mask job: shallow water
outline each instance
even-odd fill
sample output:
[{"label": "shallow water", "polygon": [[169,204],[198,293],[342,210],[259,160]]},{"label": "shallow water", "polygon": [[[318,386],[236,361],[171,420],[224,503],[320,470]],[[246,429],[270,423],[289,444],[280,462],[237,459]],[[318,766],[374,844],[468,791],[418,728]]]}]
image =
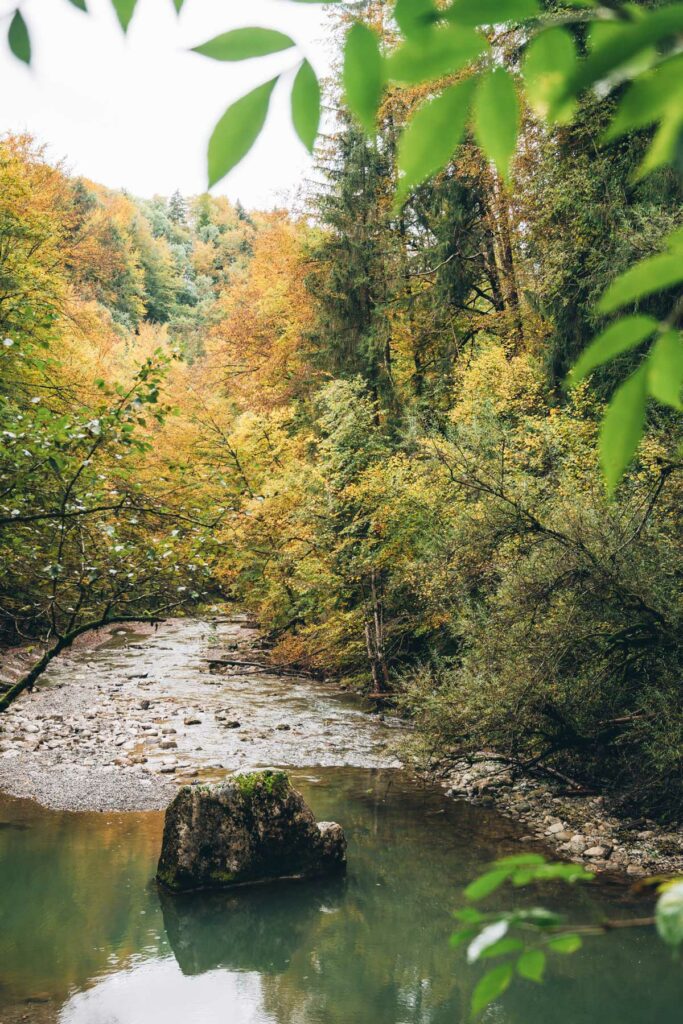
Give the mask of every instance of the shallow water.
[{"label": "shallow water", "polygon": [[[491,858],[520,849],[515,825],[488,809],[447,800],[439,788],[421,786],[400,769],[340,765],[300,768],[291,773],[319,819],[340,821],[349,838],[349,869],[346,879],[179,897],[160,894],[153,881],[162,828],[162,814],[49,812],[30,802],[0,797],[0,1022],[42,1024],[447,1024],[465,1024],[470,994],[477,975],[447,944],[459,891]],[[629,931],[589,940],[579,956],[556,958],[543,987],[520,981],[487,1015],[487,1024],[677,1024],[681,1019],[682,972],[649,932]],[[377,723],[367,720],[355,706],[301,681],[294,689],[299,724],[303,735],[319,735],[307,716],[332,700],[336,716],[334,756],[344,757],[344,733],[364,734],[368,757],[376,758]],[[543,893],[544,903],[564,906],[576,918],[643,914],[644,907],[620,887],[595,882],[588,887]],[[108,651],[86,652],[89,673],[119,658],[124,637]],[[288,713],[285,680],[267,682],[278,690],[277,718]],[[201,703],[196,690],[178,699]],[[255,695],[260,681],[252,675],[249,688]],[[144,656],[159,665],[159,649]],[[349,742],[356,763],[364,756]],[[160,645],[159,637],[138,643]]]}]

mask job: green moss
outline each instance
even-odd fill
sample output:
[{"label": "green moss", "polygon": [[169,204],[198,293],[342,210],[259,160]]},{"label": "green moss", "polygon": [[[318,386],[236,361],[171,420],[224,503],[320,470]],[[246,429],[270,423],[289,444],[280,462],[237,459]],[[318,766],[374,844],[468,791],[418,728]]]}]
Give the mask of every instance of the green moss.
[{"label": "green moss", "polygon": [[286,772],[265,770],[236,776],[233,781],[244,797],[251,797],[258,791],[262,791],[268,795],[280,798],[284,796],[290,787],[290,781]]}]

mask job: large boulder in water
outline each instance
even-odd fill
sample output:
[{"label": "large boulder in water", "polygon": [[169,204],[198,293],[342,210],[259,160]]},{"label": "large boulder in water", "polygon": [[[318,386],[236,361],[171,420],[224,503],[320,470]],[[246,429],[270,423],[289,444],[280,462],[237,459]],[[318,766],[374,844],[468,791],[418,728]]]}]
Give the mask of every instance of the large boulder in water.
[{"label": "large boulder in water", "polygon": [[293,789],[286,772],[266,770],[237,776],[221,784],[182,787],[167,809],[157,879],[172,891],[225,888],[236,885],[286,878],[312,878],[342,872],[346,865],[346,842],[342,828],[335,823],[317,822],[300,794]]}]

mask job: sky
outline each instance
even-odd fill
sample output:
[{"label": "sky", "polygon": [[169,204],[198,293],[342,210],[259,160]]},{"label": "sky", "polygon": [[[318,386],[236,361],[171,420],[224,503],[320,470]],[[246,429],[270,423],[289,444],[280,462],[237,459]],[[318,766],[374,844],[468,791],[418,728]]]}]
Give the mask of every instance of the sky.
[{"label": "sky", "polygon": [[[126,38],[120,30],[109,0],[88,0],[89,16],[65,0],[24,0],[21,7],[33,40],[33,66],[28,69],[11,56],[6,41],[7,12],[16,7],[16,0],[0,0],[0,132],[27,132],[46,145],[50,161],[64,160],[71,173],[141,196],[199,193],[206,190],[206,145],[214,125],[232,101],[307,56],[321,75],[328,71],[331,57],[330,32],[324,10],[316,4],[271,0],[188,0],[179,19],[170,0],[140,0]],[[289,115],[288,78],[275,91],[265,132],[247,158],[213,190],[252,208],[268,209],[287,200],[312,172],[311,159],[293,132]],[[261,25],[286,31],[301,47],[262,59],[229,64],[210,60],[187,50],[219,33],[244,25]]]}]

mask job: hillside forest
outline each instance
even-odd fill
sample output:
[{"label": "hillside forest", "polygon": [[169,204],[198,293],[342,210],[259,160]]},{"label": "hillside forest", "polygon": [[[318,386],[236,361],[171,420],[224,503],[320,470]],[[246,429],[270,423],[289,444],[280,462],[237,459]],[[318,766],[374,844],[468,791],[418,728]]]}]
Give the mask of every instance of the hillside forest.
[{"label": "hillside forest", "polygon": [[[385,95],[376,138],[367,139],[333,91],[334,127],[317,146],[317,176],[291,210],[252,211],[216,195],[138,198],[75,176],[47,159],[39,139],[4,135],[0,145],[0,629],[3,644],[61,645],[94,623],[240,606],[258,621],[276,663],[334,679],[397,708],[415,723],[414,761],[433,769],[482,748],[550,768],[619,795],[626,806],[668,820],[683,809],[681,666],[681,469],[677,414],[653,403],[636,460],[610,500],[598,464],[596,437],[604,405],[640,357],[631,351],[568,391],[566,372],[600,325],[594,302],[617,272],[661,248],[662,240],[682,224],[680,179],[667,167],[641,180],[633,174],[648,141],[646,129],[599,149],[607,104],[585,100],[572,124],[547,126],[525,110],[511,181],[507,185],[469,139],[441,174],[414,190],[400,213],[394,207],[396,138],[422,88]],[[640,302],[641,311],[664,316],[672,296],[666,292]]]}]

